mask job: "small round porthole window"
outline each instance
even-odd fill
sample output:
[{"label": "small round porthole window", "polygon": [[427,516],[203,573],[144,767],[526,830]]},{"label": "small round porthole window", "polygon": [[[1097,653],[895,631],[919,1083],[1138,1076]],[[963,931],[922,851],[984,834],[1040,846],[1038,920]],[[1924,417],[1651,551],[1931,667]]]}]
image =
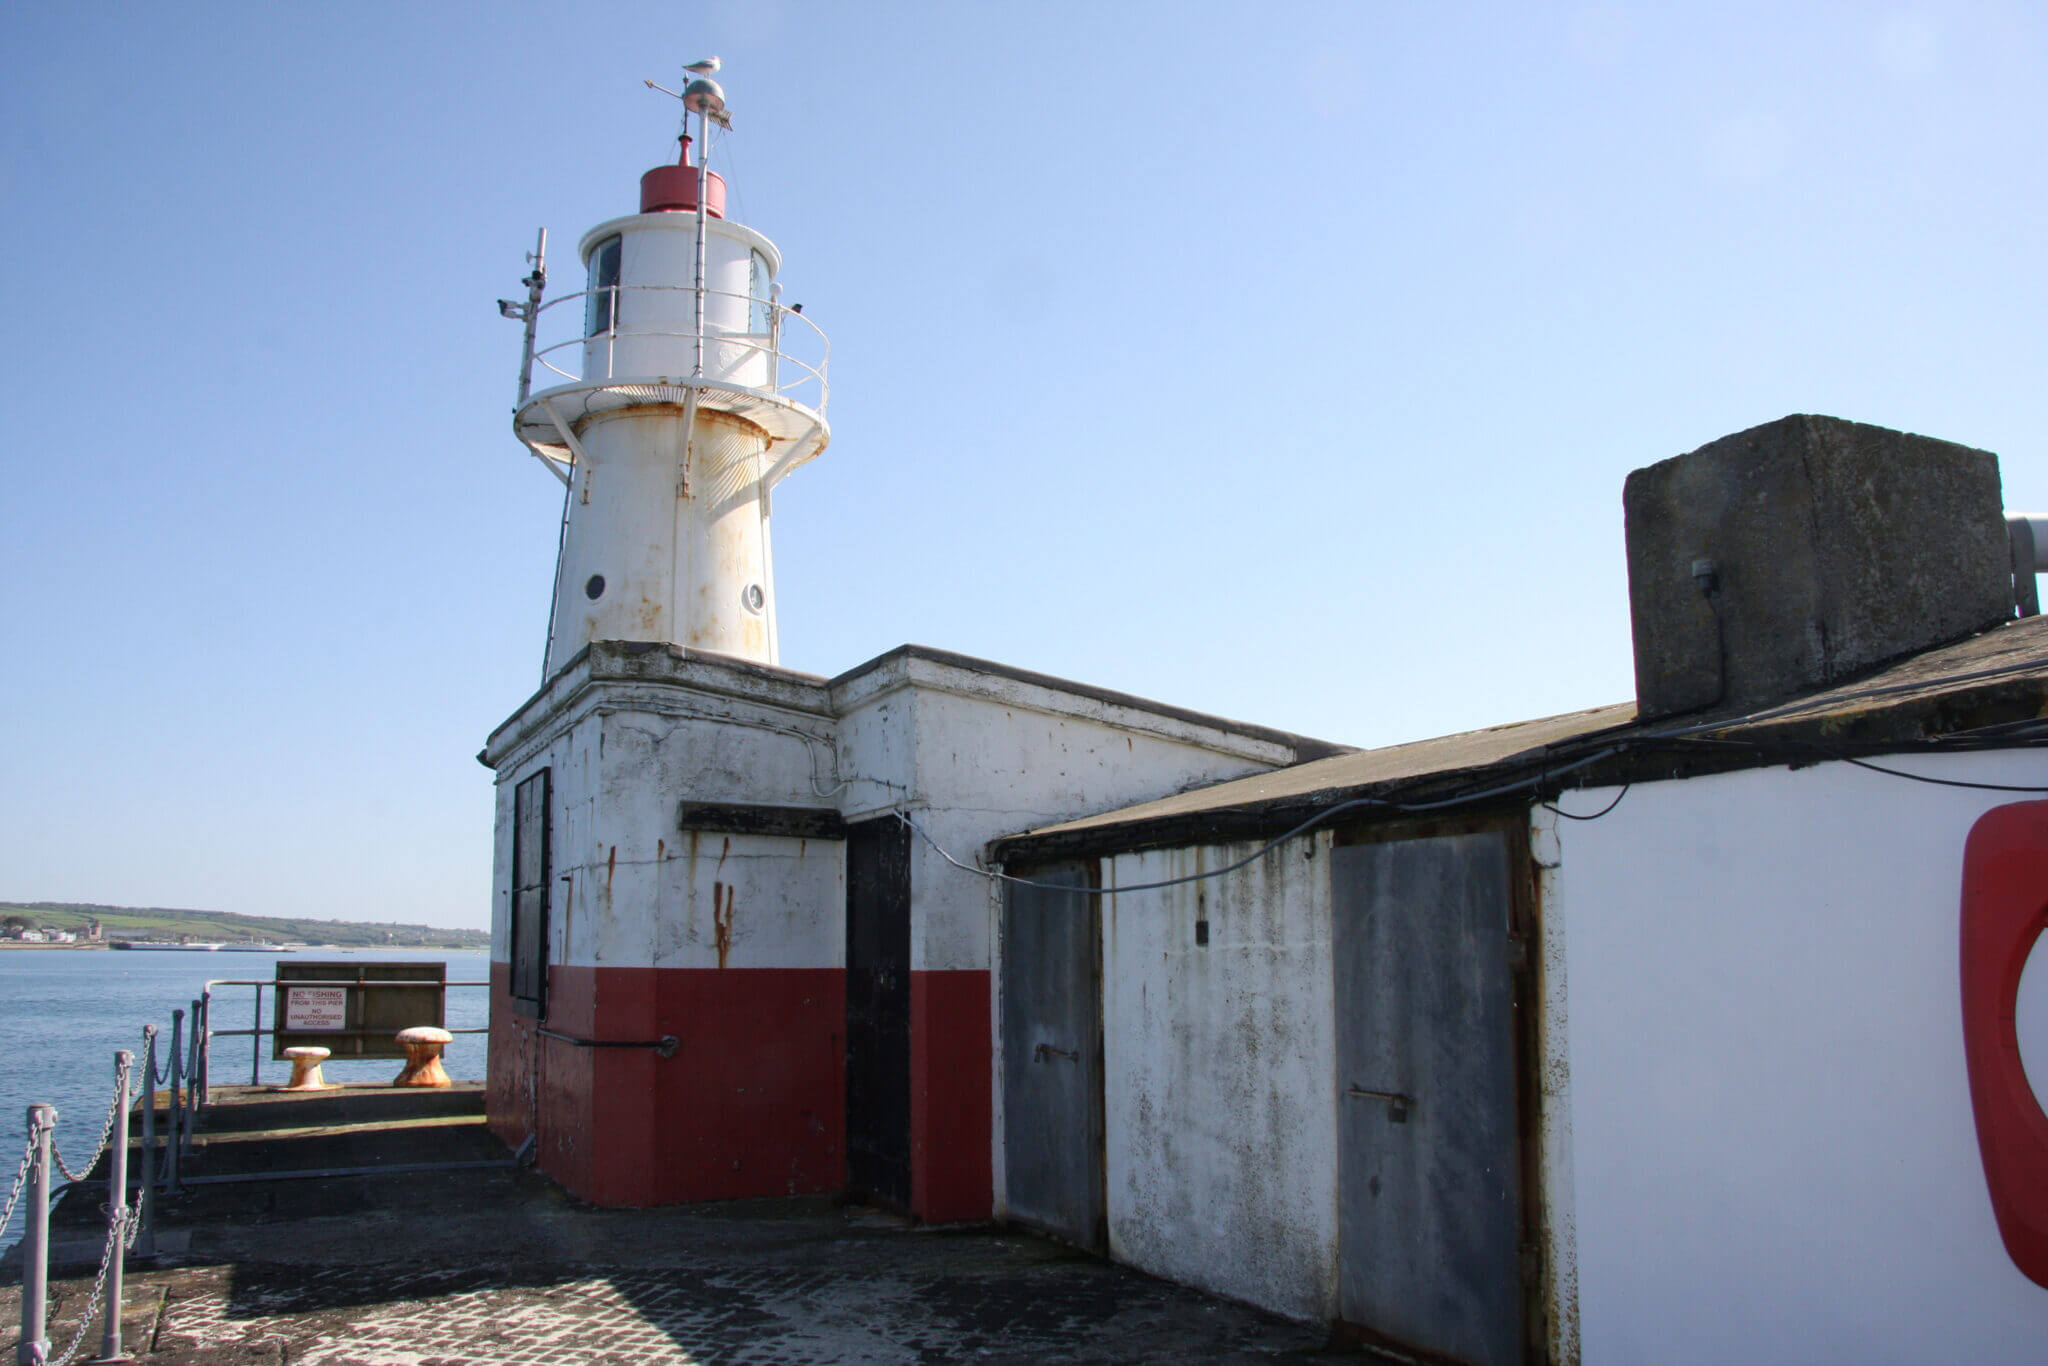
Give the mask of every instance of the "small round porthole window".
[{"label": "small round porthole window", "polygon": [[746,610],[753,613],[761,613],[765,606],[765,591],[759,583],[746,585],[741,594],[741,601]]},{"label": "small round porthole window", "polygon": [[584,591],[588,599],[595,601],[603,595],[606,587],[606,581],[601,574],[591,575],[584,586]]}]

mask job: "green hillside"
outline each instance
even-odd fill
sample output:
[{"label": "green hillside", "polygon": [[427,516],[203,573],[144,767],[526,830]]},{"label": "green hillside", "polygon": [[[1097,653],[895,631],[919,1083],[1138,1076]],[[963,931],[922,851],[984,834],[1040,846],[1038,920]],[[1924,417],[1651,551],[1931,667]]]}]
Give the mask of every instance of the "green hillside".
[{"label": "green hillside", "polygon": [[488,948],[489,936],[484,931],[387,922],[356,922],[284,917],[269,917],[189,909],[124,907],[92,904],[0,902],[0,919],[17,916],[30,920],[35,928],[83,932],[91,920],[99,920],[104,939],[142,939],[176,941],[181,935],[208,942],[304,943],[350,947],[403,947]]}]

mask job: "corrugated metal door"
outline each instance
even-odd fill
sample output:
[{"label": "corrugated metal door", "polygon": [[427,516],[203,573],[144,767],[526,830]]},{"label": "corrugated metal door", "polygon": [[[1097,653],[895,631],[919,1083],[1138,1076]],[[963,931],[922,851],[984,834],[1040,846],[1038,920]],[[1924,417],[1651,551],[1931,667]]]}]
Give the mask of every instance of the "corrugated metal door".
[{"label": "corrugated metal door", "polygon": [[1340,1313],[1370,1337],[1477,1366],[1523,1360],[1522,1191],[1517,1112],[1517,1040],[1510,950],[1513,853],[1505,831],[1487,831],[1336,846],[1332,863],[1339,1103]]},{"label": "corrugated metal door", "polygon": [[851,1193],[906,1208],[911,1198],[910,1135],[910,984],[911,950],[910,828],[892,816],[850,825],[846,843],[847,873],[846,956],[847,1027],[846,1094],[848,1184]]},{"label": "corrugated metal door", "polygon": [[1057,887],[1007,885],[1002,926],[1002,1028],[1005,1169],[1008,1214],[1079,1245],[1099,1249],[1105,1246],[1099,908],[1092,865],[1064,864],[1029,871],[1030,879]]}]

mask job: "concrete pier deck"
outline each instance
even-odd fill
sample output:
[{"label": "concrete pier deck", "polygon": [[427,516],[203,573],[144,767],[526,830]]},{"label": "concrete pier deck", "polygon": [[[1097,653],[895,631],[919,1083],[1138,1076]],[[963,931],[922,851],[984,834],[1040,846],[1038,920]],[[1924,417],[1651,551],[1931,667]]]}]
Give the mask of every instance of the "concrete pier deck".
[{"label": "concrete pier deck", "polygon": [[[1134,1273],[1026,1233],[989,1227],[921,1227],[890,1215],[813,1198],[641,1210],[601,1210],[574,1202],[546,1179],[518,1168],[484,1126],[477,1087],[422,1093],[354,1086],[306,1097],[249,1088],[216,1088],[184,1191],[159,1205],[159,1227],[181,1251],[128,1271],[123,1320],[127,1351],[151,1366],[424,1366],[895,1362],[1281,1362],[1325,1359],[1320,1332]],[[53,1267],[51,1338],[60,1350],[79,1328],[93,1266]],[[105,1188],[68,1191],[53,1220],[56,1240],[91,1247]],[[19,1269],[10,1260],[0,1292],[0,1342],[11,1352],[19,1322]],[[80,1361],[96,1356],[101,1326],[92,1323]]]}]

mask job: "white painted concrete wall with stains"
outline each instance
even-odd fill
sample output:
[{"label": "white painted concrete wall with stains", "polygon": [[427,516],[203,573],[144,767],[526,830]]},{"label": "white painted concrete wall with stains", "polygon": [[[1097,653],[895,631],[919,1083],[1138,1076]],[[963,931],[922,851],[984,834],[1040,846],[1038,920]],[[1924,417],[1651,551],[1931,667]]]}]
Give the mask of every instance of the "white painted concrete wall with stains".
[{"label": "white painted concrete wall with stains", "polygon": [[[714,694],[653,685],[611,684],[595,689],[552,735],[543,729],[499,774],[493,957],[509,956],[511,794],[519,781],[543,767],[552,767],[554,896],[550,915],[551,963],[624,966],[717,966],[718,920],[727,919],[728,966],[829,967],[843,963],[843,847],[836,842],[699,835],[693,863],[691,836],[677,825],[682,794],[707,802],[815,806],[827,804],[813,794],[813,768],[829,770],[833,734],[830,720]],[[723,908],[715,918],[710,905],[715,891]]]},{"label": "white painted concrete wall with stains", "polygon": [[[553,811],[551,835],[556,875],[571,872],[563,863],[563,841],[588,842],[593,808],[593,789],[602,722],[594,713],[586,711],[566,718],[561,726],[525,747],[515,761],[500,769],[496,786],[497,816],[493,879],[492,960],[500,963],[510,961],[513,804],[516,785],[544,767],[552,770],[550,780]],[[548,962],[565,963],[562,915],[575,881],[556,880]]]},{"label": "white painted concrete wall with stains", "polygon": [[[954,677],[931,677],[912,685],[911,727],[915,749],[916,799],[922,808],[910,813],[953,857],[972,862],[994,838],[1272,768],[1267,746],[1213,731],[1136,729],[1091,700],[1020,687],[1002,698],[953,690]],[[985,880],[952,867],[922,840],[914,850],[912,966],[916,970],[989,969],[994,931]]]},{"label": "white painted concrete wall with stains", "polygon": [[905,689],[859,696],[837,719],[837,774],[823,779],[820,785],[828,789],[843,783],[833,797],[845,819],[855,822],[917,800],[914,735],[909,720],[913,696]]},{"label": "white painted concrete wall with stains", "polygon": [[652,965],[658,968],[836,968],[844,966],[844,845],[840,841],[686,832],[675,839],[671,856],[660,865],[657,911],[652,928]]},{"label": "white painted concrete wall with stains", "polygon": [[[1538,1231],[1544,1268],[1542,1313],[1550,1360],[1558,1366],[1572,1366],[1580,1360],[1570,1069],[1568,941],[1558,882],[1561,860],[1558,830],[1567,820],[1539,803],[1529,809],[1529,849],[1536,884],[1534,940],[1537,1110],[1534,1127],[1539,1188]],[[1575,793],[1565,809],[1580,812],[1580,799]]]},{"label": "white painted concrete wall with stains", "polygon": [[[1283,745],[1116,703],[909,655],[855,679],[832,698],[819,686],[815,702],[843,710],[839,718],[796,708],[785,694],[790,681],[727,671],[696,656],[697,681],[561,682],[560,712],[512,744],[499,780],[497,951],[502,955],[509,908],[511,790],[539,766],[554,767],[552,962],[581,965],[714,967],[718,931],[710,900],[729,901],[728,966],[838,967],[844,960],[844,858],[837,842],[699,837],[697,865],[686,867],[689,837],[677,824],[680,801],[838,808],[849,820],[904,807],[954,856],[972,861],[991,838],[1272,767],[1291,756]],[[986,882],[951,866],[919,840],[913,863],[913,968],[988,970],[993,919]]]},{"label": "white painted concrete wall with stains", "polygon": [[[1302,1319],[1332,1319],[1337,1309],[1337,1198],[1335,1048],[1327,833],[1297,838],[1238,872],[1197,884],[1103,897],[1106,1190],[1110,1249],[1118,1261]],[[1240,859],[1258,846],[1238,844],[1117,856],[1104,862],[1104,887],[1183,877]],[[1195,925],[1206,916],[1210,942],[1197,946]]]},{"label": "white painted concrete wall with stains", "polygon": [[[699,697],[680,715],[640,709],[603,712],[596,801],[604,815],[584,843],[556,845],[557,872],[574,874],[576,898],[563,962],[621,966],[717,966],[718,921],[726,921],[727,967],[831,967],[843,963],[843,847],[834,841],[814,850],[807,841],[687,833],[677,823],[681,800],[766,805],[820,805],[811,792],[812,743],[830,748],[831,732],[815,718],[790,717],[726,699]],[[566,813],[572,794],[562,790],[557,811]],[[722,904],[715,917],[710,904],[715,893]],[[819,735],[810,742],[796,730]]]},{"label": "white painted concrete wall with stains", "polygon": [[[1958,975],[1958,910],[1964,837],[1980,814],[2025,795],[1933,787],[1834,763],[1635,786],[1611,815],[1560,829],[1548,928],[1563,933],[1569,978],[1569,1054],[1580,1333],[1585,1362],[2039,1362],[2048,1350],[2048,1290],[2027,1281],[2004,1253],[1984,1184],[1964,1067]],[[1886,765],[1944,778],[2022,785],[2048,783],[2048,767],[2036,753],[1887,758]],[[2048,1012],[2022,999],[2022,1046],[2029,1058],[2048,1058]],[[1597,811],[1613,790],[1571,795],[1567,810]]]}]

